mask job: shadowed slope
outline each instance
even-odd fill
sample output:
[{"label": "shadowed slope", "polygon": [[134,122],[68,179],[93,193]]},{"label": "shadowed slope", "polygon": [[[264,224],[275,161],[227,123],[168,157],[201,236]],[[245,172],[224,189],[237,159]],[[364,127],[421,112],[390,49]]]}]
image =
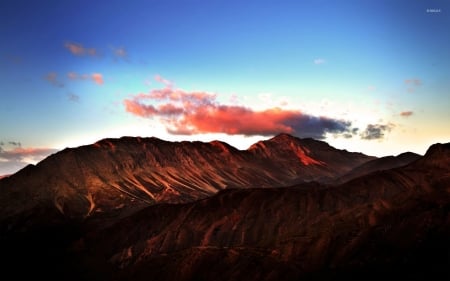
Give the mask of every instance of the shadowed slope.
[{"label": "shadowed slope", "polygon": [[359,177],[378,171],[387,170],[395,168],[404,166],[422,157],[418,154],[407,152],[394,156],[389,156],[383,157],[369,161],[353,169],[347,173],[343,176],[335,180],[334,179],[334,183],[343,183],[352,179]]},{"label": "shadowed slope", "polygon": [[[85,261],[85,267],[94,268],[100,264],[109,269],[108,278],[142,280],[281,280],[342,278],[347,279],[440,279],[448,277],[450,241],[450,144],[432,145],[424,157],[405,167],[373,173],[334,187],[324,187],[316,183],[304,184],[297,187],[270,189],[225,190],[211,198],[183,205],[158,205],[147,208],[123,220],[105,231],[101,231],[78,243],[80,253],[91,258]],[[92,257],[101,252],[101,258],[95,259],[97,263],[92,263]]]},{"label": "shadowed slope", "polygon": [[3,208],[0,212],[0,219],[15,215],[33,208],[52,205],[68,218],[83,219],[88,217],[123,216],[148,205],[165,202],[176,203],[187,202],[207,197],[225,188],[272,187],[291,185],[306,181],[325,179],[341,175],[356,166],[374,158],[362,154],[352,153],[335,149],[325,143],[309,139],[303,140],[283,134],[266,141],[257,143],[248,150],[241,151],[222,142],[214,141],[209,143],[197,142],[169,142],[154,138],[139,138],[125,137],[118,139],[104,139],[92,145],[66,149],[50,156],[35,166],[30,165],[12,176],[0,180],[0,191]]}]

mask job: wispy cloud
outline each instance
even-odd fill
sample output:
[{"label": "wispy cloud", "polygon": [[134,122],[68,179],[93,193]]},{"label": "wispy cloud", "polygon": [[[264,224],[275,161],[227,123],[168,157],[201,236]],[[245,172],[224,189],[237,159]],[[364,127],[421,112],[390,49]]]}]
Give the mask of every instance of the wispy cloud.
[{"label": "wispy cloud", "polygon": [[327,63],[326,62],[326,60],[322,58],[315,58],[317,59],[313,59],[315,60],[313,61],[315,65],[319,65]]},{"label": "wispy cloud", "polygon": [[394,126],[395,125],[390,123],[388,124],[371,124],[367,125],[366,129],[360,134],[361,138],[362,139],[366,140],[370,140],[383,139],[385,135],[386,132],[390,132]]},{"label": "wispy cloud", "polygon": [[376,90],[376,86],[372,85],[369,85],[367,88],[367,90],[371,92]]},{"label": "wispy cloud", "polygon": [[117,47],[119,48],[111,47],[113,56],[116,61],[120,59],[124,59],[127,60],[128,58],[128,54],[127,50],[123,47]]},{"label": "wispy cloud", "polygon": [[422,85],[422,80],[417,78],[411,78],[409,79],[405,79],[404,82],[407,86],[407,91],[411,93],[415,91],[418,87]]},{"label": "wispy cloud", "polygon": [[82,56],[88,55],[91,56],[98,56],[98,53],[96,49],[94,48],[87,48],[82,45],[82,44],[70,42],[66,42],[64,45],[64,47],[70,51],[73,55]]},{"label": "wispy cloud", "polygon": [[72,93],[68,93],[67,96],[68,100],[72,102],[79,102],[80,97],[77,95]]},{"label": "wispy cloud", "polygon": [[422,83],[422,81],[420,79],[416,78],[412,78],[410,79],[406,79],[405,78],[404,83],[408,85],[420,86]]},{"label": "wispy cloud", "polygon": [[404,117],[408,117],[413,115],[413,111],[404,111],[400,113],[400,116]]},{"label": "wispy cloud", "polygon": [[90,79],[97,84],[100,85],[104,84],[104,81],[103,76],[101,73],[83,74],[79,74],[75,72],[69,72],[67,75],[67,77],[71,80],[85,80]]},{"label": "wispy cloud", "polygon": [[155,81],[156,81],[165,85],[168,87],[173,87],[173,85],[172,81],[168,80],[164,78],[158,74],[154,76]]},{"label": "wispy cloud", "polygon": [[0,142],[0,175],[5,174],[10,174],[15,172],[29,164],[34,164],[40,161],[49,155],[53,153],[57,152],[57,149],[47,148],[33,148],[29,147],[23,148],[20,142]]},{"label": "wispy cloud", "polygon": [[218,133],[250,135],[272,135],[282,132],[288,133],[302,137],[311,137],[319,139],[323,139],[327,133],[340,134],[351,131],[351,122],[327,117],[309,115],[297,110],[285,110],[278,108],[270,108],[265,110],[257,111],[245,106],[220,104],[216,98],[216,94],[205,92],[190,92],[179,89],[172,89],[168,80],[155,77],[155,80],[164,81],[165,88],[152,90],[148,93],[141,93],[123,101],[126,111],[134,115],[146,118],[158,118],[165,124],[167,131],[173,134],[183,134]]},{"label": "wispy cloud", "polygon": [[46,80],[53,85],[57,87],[64,87],[64,83],[58,80],[58,74],[55,72],[49,72],[48,74],[44,76],[45,81]]}]

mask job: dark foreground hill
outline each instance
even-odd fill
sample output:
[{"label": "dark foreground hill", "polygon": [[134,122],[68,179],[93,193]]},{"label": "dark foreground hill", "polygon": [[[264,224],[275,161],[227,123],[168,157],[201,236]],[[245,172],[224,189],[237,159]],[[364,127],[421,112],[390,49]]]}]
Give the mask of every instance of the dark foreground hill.
[{"label": "dark foreground hill", "polygon": [[[369,280],[448,280],[450,264],[450,143],[432,145],[424,156],[406,166],[372,173],[336,186],[328,186],[313,182],[282,188],[227,189],[202,200],[180,204],[156,204],[142,209],[103,228],[94,227],[88,216],[83,220],[72,220],[51,206],[43,207],[17,217],[11,217],[1,222],[3,270],[1,274],[4,279],[24,278],[28,279],[167,280],[309,280],[340,279]],[[25,270],[15,270],[16,264]]]}]

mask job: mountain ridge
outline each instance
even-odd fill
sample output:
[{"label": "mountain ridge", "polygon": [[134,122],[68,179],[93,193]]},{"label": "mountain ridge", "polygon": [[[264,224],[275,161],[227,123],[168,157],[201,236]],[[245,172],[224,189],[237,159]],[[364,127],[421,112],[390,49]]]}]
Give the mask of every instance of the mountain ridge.
[{"label": "mountain ridge", "polygon": [[[50,202],[62,213],[70,217],[84,218],[94,215],[101,215],[112,211],[116,212],[118,206],[131,206],[143,204],[187,202],[207,197],[225,188],[238,188],[287,186],[306,181],[319,181],[335,177],[366,161],[373,159],[373,157],[336,149],[323,142],[308,139],[302,140],[284,133],[269,140],[256,143],[256,147],[263,145],[269,149],[250,148],[246,150],[239,150],[221,141],[203,142],[195,141],[170,142],[153,137],[147,138],[136,137],[106,138],[89,145],[65,149],[48,157],[34,166],[28,166],[19,172],[0,181],[0,189],[4,191],[6,200],[12,200],[25,209]],[[0,219],[18,212],[17,207],[0,210]],[[20,193],[29,194],[35,201],[26,200]]]},{"label": "mountain ridge", "polygon": [[[330,279],[368,279],[439,279],[446,275],[446,250],[450,245],[448,238],[450,234],[448,215],[450,204],[450,166],[440,164],[450,162],[450,145],[437,145],[420,159],[404,166],[372,173],[337,186],[323,186],[318,183],[301,184],[295,187],[224,190],[213,196],[199,201],[176,205],[157,205],[146,208],[103,231],[93,234],[92,240],[83,240],[85,244],[80,250],[88,255],[98,252],[108,254],[108,265],[118,271],[118,280],[130,278],[134,279],[191,280],[201,279],[218,280],[251,280],[263,278],[267,280]],[[439,164],[443,171],[427,166],[423,167],[423,163]],[[116,237],[101,239],[106,233],[115,233]],[[253,262],[262,266],[253,271]]]},{"label": "mountain ridge", "polygon": [[[29,166],[16,175],[0,180],[0,198],[2,206],[0,220],[0,244],[4,261],[0,279],[145,280],[283,280],[406,279],[435,280],[448,275],[450,188],[450,143],[432,145],[424,156],[403,166],[373,172],[336,185],[311,181],[303,181],[288,187],[258,185],[253,183],[252,188],[227,187],[193,200],[181,202],[146,202],[139,197],[148,198],[144,190],[126,190],[128,181],[144,182],[141,164],[152,158],[152,167],[158,163],[162,168],[183,158],[183,165],[205,165],[211,172],[212,163],[238,163],[225,161],[224,153],[236,161],[255,159],[252,168],[263,167],[267,171],[278,172],[295,163],[302,169],[312,167],[323,169],[323,165],[304,165],[293,149],[289,155],[290,140],[277,149],[277,143],[280,139],[267,143],[262,151],[245,152],[236,156],[224,143],[174,143],[131,138],[124,141],[105,140],[94,146],[66,150],[35,166]],[[315,160],[326,161],[326,158],[315,158],[329,150],[337,157],[344,153],[314,142],[308,146],[293,146]],[[126,176],[119,188],[98,185],[103,177],[90,172],[115,171],[117,165],[118,176]],[[175,176],[170,168],[166,174],[159,174],[161,184]],[[279,166],[263,164],[276,154]],[[71,185],[95,184],[86,189]],[[203,154],[193,153],[191,147],[198,147]],[[308,141],[292,139],[293,144]],[[16,271],[18,264],[27,270]],[[148,186],[147,192],[153,191],[154,186]],[[103,167],[102,159],[110,161]],[[35,181],[46,185],[36,187]],[[142,150],[145,145],[151,150]]]}]

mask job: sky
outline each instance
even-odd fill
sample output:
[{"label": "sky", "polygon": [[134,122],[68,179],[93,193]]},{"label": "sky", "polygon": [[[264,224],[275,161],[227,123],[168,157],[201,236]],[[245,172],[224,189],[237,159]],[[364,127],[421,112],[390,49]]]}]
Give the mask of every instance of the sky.
[{"label": "sky", "polygon": [[301,138],[310,137],[325,141],[334,147],[376,156],[396,155],[409,150],[423,155],[431,144],[450,141],[450,1],[446,0],[271,1],[197,0],[98,0],[94,1],[78,0],[1,0],[0,8],[0,175],[13,173],[30,163],[34,164],[58,150],[94,143],[102,138],[127,136],[156,137],[170,141],[193,140],[207,141],[222,140],[242,150],[257,141],[267,139],[279,133],[288,133]]}]

